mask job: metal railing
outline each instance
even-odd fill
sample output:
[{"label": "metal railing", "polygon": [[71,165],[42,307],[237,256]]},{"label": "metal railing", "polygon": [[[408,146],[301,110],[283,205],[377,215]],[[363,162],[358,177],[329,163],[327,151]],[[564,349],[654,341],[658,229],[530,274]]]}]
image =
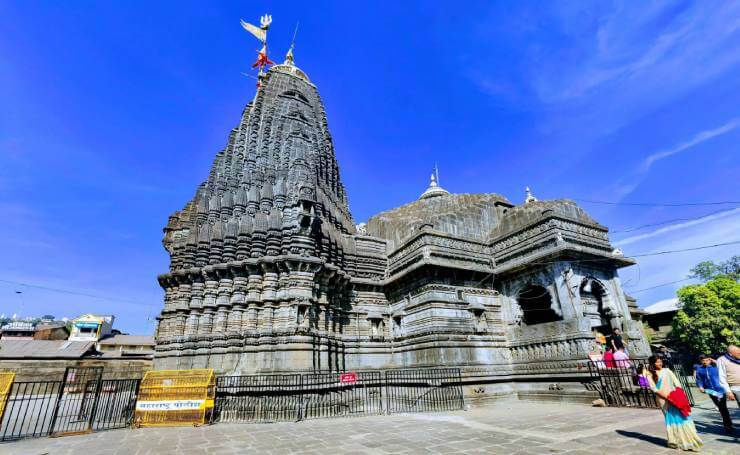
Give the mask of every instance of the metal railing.
[{"label": "metal railing", "polygon": [[40,437],[49,435],[59,393],[63,386],[63,381],[45,381],[41,382],[13,382],[7,400],[4,412],[0,421],[0,441],[6,441],[20,439],[28,437]]},{"label": "metal railing", "polygon": [[127,427],[131,422],[139,383],[138,379],[101,379],[99,372],[94,370],[67,369],[63,381],[14,382],[11,387],[4,411],[0,417],[0,441],[9,441],[32,437],[80,433]]},{"label": "metal railing", "polygon": [[382,391],[383,385],[381,373],[376,371],[343,374],[332,373],[303,375],[302,379],[304,383],[302,411],[300,415],[301,419],[382,414]]},{"label": "metal railing", "polygon": [[464,408],[460,369],[456,368],[421,369],[302,374],[227,376],[217,377],[215,406],[213,422],[271,422],[347,416],[373,415],[385,413],[458,410]]},{"label": "metal railing", "polygon": [[[614,360],[610,361],[594,360],[589,361],[589,371],[592,378],[598,381],[600,396],[608,406],[627,407],[641,407],[654,408],[659,406],[655,395],[647,386],[641,386],[637,371],[641,367],[644,372],[648,371],[648,359],[631,359],[629,360]],[[689,382],[684,371],[680,367],[673,370],[678,378],[682,388],[686,394],[691,405],[695,405]]]},{"label": "metal railing", "polygon": [[261,422],[294,421],[299,419],[300,415],[302,385],[301,374],[287,374],[285,375],[264,375],[226,376],[216,377],[216,393],[213,422]]},{"label": "metal railing", "polygon": [[630,359],[632,360],[608,361],[589,361],[588,365],[591,377],[598,380],[600,396],[608,406],[623,407],[638,407],[653,408],[658,407],[655,394],[647,387],[641,386],[637,372],[638,367],[642,366],[647,371],[647,361],[643,359]]},{"label": "metal railing", "polygon": [[102,381],[99,398],[92,421],[92,430],[97,431],[121,428],[127,427],[131,422],[133,418],[140,380],[138,379],[110,379]]},{"label": "metal railing", "polygon": [[[462,409],[464,404],[460,370],[456,368],[438,368],[334,373],[314,373],[275,375],[217,376],[215,383],[215,404],[210,422],[273,422],[347,416],[358,416],[405,412],[445,411]],[[132,424],[137,397],[141,395],[139,379],[102,379],[102,370],[73,368],[67,370],[62,381],[17,382],[11,385],[4,412],[0,416],[0,441],[10,441],[24,438],[81,433],[127,427]],[[173,396],[162,399],[178,400]]]},{"label": "metal railing", "polygon": [[440,411],[446,411],[463,409],[464,404],[460,368],[439,368],[437,369],[421,369],[391,370],[385,371],[385,384],[387,399],[387,409],[388,413],[407,412]]}]

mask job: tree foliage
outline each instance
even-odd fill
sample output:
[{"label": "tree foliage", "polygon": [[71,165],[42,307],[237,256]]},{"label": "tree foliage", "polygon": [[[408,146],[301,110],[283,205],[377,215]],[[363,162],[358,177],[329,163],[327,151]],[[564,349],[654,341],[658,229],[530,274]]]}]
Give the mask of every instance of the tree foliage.
[{"label": "tree foliage", "polygon": [[693,353],[716,353],[724,351],[728,344],[740,344],[740,284],[734,277],[726,275],[716,275],[704,284],[684,286],[677,293],[681,308],[673,318],[671,337]]},{"label": "tree foliage", "polygon": [[736,280],[740,279],[740,256],[733,256],[733,257],[724,262],[716,263],[712,261],[705,261],[698,264],[690,270],[690,274],[689,277],[699,279],[705,282],[721,275],[725,275]]}]

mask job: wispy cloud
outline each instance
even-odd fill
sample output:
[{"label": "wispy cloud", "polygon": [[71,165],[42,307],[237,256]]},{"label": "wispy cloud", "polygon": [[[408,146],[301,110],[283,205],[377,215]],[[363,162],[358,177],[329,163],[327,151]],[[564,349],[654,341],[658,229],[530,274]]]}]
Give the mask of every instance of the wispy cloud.
[{"label": "wispy cloud", "polygon": [[720,136],[734,130],[740,126],[740,118],[734,118],[725,124],[717,128],[703,131],[697,134],[691,139],[672,148],[652,154],[643,161],[641,168],[642,172],[647,172],[654,163],[658,161],[669,157],[684,151],[702,143],[715,137]]},{"label": "wispy cloud", "polygon": [[[636,294],[642,307],[664,299],[674,298],[676,289],[691,283],[687,281],[675,282],[688,276],[690,269],[700,262],[708,260],[723,261],[734,255],[740,254],[740,245],[734,245],[681,252],[665,255],[646,256],[638,258],[638,265],[620,271],[627,293],[640,289],[655,288]],[[687,222],[676,223],[642,235],[629,237],[615,243],[624,249],[626,255],[651,252],[681,250],[739,240],[740,208],[736,208]]]},{"label": "wispy cloud", "polygon": [[[667,234],[671,232],[689,228],[695,226],[708,223],[725,218],[740,217],[740,208],[735,208],[724,211],[693,220],[678,223],[663,227],[647,233],[633,236],[613,242],[616,245],[620,247],[638,242],[647,239]],[[740,218],[736,221],[740,222]]]},{"label": "wispy cloud", "polygon": [[[568,25],[560,25],[572,38],[581,40],[579,59],[569,62],[549,62],[562,70],[564,77],[551,77],[547,73],[533,79],[543,102],[551,103],[573,101],[588,95],[615,96],[623,100],[639,95],[651,98],[669,92],[681,91],[702,83],[736,65],[740,60],[740,50],[731,44],[740,28],[740,6],[732,2],[725,2],[708,9],[702,4],[679,6],[672,2],[656,2],[651,8],[597,7],[591,13],[599,21],[595,32],[586,27],[570,31]],[[574,20],[571,13],[562,17],[570,23]]]},{"label": "wispy cloud", "polygon": [[670,148],[653,153],[647,156],[632,172],[628,172],[607,189],[612,200],[619,201],[636,190],[639,185],[646,179],[652,166],[657,162],[675,155],[700,145],[712,139],[723,135],[733,131],[740,127],[740,118],[737,117],[716,128],[701,131],[697,133],[689,140],[681,143]]}]

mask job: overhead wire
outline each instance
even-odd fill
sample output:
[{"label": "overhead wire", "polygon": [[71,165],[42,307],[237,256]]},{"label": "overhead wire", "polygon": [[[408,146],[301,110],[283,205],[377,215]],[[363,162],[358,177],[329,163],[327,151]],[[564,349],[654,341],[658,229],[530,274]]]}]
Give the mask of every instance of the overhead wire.
[{"label": "overhead wire", "polygon": [[672,207],[695,206],[714,206],[719,205],[740,204],[740,201],[718,201],[708,202],[686,203],[633,203],[625,202],[603,201],[594,200],[578,198],[570,198],[576,201],[595,204],[610,205],[635,206],[656,207]]},{"label": "overhead wire", "polygon": [[49,291],[73,295],[83,296],[96,299],[138,305],[151,307],[155,305],[153,302],[149,304],[130,300],[104,296],[87,293],[65,289],[56,288],[47,286],[38,285],[27,283],[4,279],[0,279],[0,282],[21,286]]},{"label": "overhead wire", "polygon": [[[63,289],[4,279],[0,279],[0,282],[20,286],[73,295],[75,295],[114,302],[118,302],[151,307],[156,305],[153,303],[144,303],[126,299],[122,299],[76,291],[67,289]],[[644,253],[621,257],[626,259],[662,255],[699,250],[737,244],[740,244],[740,240],[735,241],[725,242],[682,249],[670,250],[648,253]],[[592,259],[585,259],[569,260],[566,262],[576,263],[587,262],[611,261],[615,258],[596,258]],[[557,261],[542,261],[532,262],[533,265],[542,265],[563,262],[561,259]],[[683,281],[690,279],[690,278],[680,280],[655,286],[658,287]],[[654,287],[633,291],[631,292],[635,293],[640,292],[654,288]],[[487,275],[484,280],[489,278]]]},{"label": "overhead wire", "polygon": [[690,277],[686,278],[669,282],[663,283],[643,289],[633,291],[629,292],[633,294],[665,286],[681,282],[683,282],[694,279],[694,278]]},{"label": "overhead wire", "polygon": [[[737,241],[726,242],[689,248],[663,251],[648,253],[643,253],[626,256],[619,256],[620,258],[627,259],[631,259],[641,257],[645,257],[669,254],[692,251],[736,244],[740,244],[740,240],[735,240]],[[594,258],[590,259],[582,259],[566,260],[571,263],[594,262],[612,261],[615,258]],[[544,265],[563,262],[567,262],[563,260],[559,260],[555,261],[542,261],[532,262],[533,265]]]},{"label": "overhead wire", "polygon": [[695,217],[685,218],[677,218],[656,223],[646,224],[634,227],[617,230],[609,230],[610,234],[623,233],[633,232],[639,230],[649,227],[661,226],[663,225],[681,221],[692,221],[697,220],[724,212],[728,212],[733,210],[736,208],[732,208],[715,211],[710,213]]}]

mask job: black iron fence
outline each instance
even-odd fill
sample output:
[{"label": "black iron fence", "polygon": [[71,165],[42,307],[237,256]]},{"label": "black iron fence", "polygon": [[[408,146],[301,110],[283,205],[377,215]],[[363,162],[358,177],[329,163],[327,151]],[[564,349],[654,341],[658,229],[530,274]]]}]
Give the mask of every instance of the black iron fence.
[{"label": "black iron fence", "polygon": [[[212,422],[269,422],[406,412],[445,411],[462,409],[464,404],[460,370],[456,368],[423,369],[272,375],[226,376],[218,377]],[[130,425],[133,417],[140,379],[102,379],[102,368],[67,368],[62,381],[14,382],[10,390],[4,410],[0,416],[0,441],[9,441],[32,437],[66,435],[126,427]]]},{"label": "black iron fence", "polygon": [[97,431],[121,428],[127,427],[131,422],[134,414],[140,379],[110,379],[108,380],[102,380],[99,397],[92,420],[92,430]]},{"label": "black iron fence", "polygon": [[27,437],[38,437],[50,435],[54,413],[59,393],[63,386],[63,381],[45,381],[43,382],[14,382],[10,389],[0,424],[0,441],[5,441],[19,439]]},{"label": "black iron fence", "polygon": [[460,370],[456,368],[439,368],[441,369],[397,370],[390,370],[385,372],[385,385],[387,393],[387,404],[389,413],[406,412],[438,411],[458,410],[462,409],[464,404]]},{"label": "black iron fence", "polygon": [[285,375],[265,375],[225,376],[217,377],[216,384],[216,395],[213,416],[213,422],[269,422],[298,420],[302,397],[302,377],[298,374],[287,374]]},{"label": "black iron fence", "polygon": [[31,437],[72,434],[126,427],[131,423],[139,383],[138,379],[108,380],[102,379],[102,369],[92,368],[67,368],[63,381],[14,382],[8,394],[6,405],[0,419],[0,441],[9,441]]},{"label": "black iron fence", "polygon": [[383,383],[381,373],[377,371],[339,374],[335,373],[313,374],[303,375],[304,386],[303,403],[299,418],[306,419],[329,417],[369,415],[382,413],[382,393]]},{"label": "black iron fence", "polygon": [[345,373],[227,376],[217,378],[215,406],[213,417],[213,422],[260,422],[293,421],[317,418],[369,415],[386,413],[461,410],[464,404],[460,370],[456,368],[368,371]]},{"label": "black iron fence", "polygon": [[[639,371],[648,372],[648,359],[631,359],[629,360],[589,361],[589,371],[593,379],[598,383],[600,396],[608,406],[623,407],[639,407],[654,408],[659,406],[656,397],[645,381],[640,379]],[[683,371],[679,369],[675,373],[692,406],[695,405],[689,382],[687,377]]]}]

